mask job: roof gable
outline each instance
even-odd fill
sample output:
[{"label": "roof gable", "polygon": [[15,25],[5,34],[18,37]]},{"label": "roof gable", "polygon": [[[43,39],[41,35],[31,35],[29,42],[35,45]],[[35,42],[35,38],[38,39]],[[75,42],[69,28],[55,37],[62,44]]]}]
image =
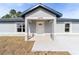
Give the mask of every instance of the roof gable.
[{"label": "roof gable", "polygon": [[22,16],[24,16],[34,10],[40,7],[54,14],[58,17],[61,17],[63,15],[57,11],[55,11],[55,10],[48,7],[42,4],[37,4],[37,5],[31,8],[29,8],[29,9],[24,11],[21,15]]},{"label": "roof gable", "polygon": [[37,18],[44,17],[56,17],[56,15],[51,13],[51,12],[48,11],[42,8],[38,8],[30,12],[25,16],[28,17],[39,17]]}]

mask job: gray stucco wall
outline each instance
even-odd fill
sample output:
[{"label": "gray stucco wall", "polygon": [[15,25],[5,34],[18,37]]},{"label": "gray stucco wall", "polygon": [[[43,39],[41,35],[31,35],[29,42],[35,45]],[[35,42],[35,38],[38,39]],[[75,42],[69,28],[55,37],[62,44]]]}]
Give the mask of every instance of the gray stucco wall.
[{"label": "gray stucco wall", "polygon": [[53,27],[52,23],[50,23],[46,21],[45,22],[45,33],[53,33],[53,31],[52,27]]},{"label": "gray stucco wall", "polygon": [[79,33],[79,22],[77,23],[72,23],[72,32],[75,33]]},{"label": "gray stucco wall", "polygon": [[17,31],[16,26],[18,26],[14,23],[0,23],[0,35],[2,33],[15,32]]},{"label": "gray stucco wall", "polygon": [[56,23],[55,29],[56,27],[55,32],[56,33],[65,33],[64,28],[65,28],[65,24],[63,23]]},{"label": "gray stucco wall", "polygon": [[55,33],[66,33],[65,30],[65,23],[70,23],[70,32],[68,33],[79,33],[79,22],[57,22],[56,24],[56,28]]},{"label": "gray stucco wall", "polygon": [[32,21],[32,23],[29,23],[29,27],[30,33],[36,33],[36,22]]},{"label": "gray stucco wall", "polygon": [[12,23],[8,22],[4,22],[6,23],[0,23],[0,33],[11,33],[9,32],[14,33],[18,32],[17,31],[18,24],[19,25],[25,23],[23,22],[10,22]]}]

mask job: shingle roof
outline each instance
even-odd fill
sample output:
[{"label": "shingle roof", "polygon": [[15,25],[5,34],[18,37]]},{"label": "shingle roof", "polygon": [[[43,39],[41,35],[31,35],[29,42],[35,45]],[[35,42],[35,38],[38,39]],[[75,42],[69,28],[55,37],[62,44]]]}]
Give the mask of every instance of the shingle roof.
[{"label": "shingle roof", "polygon": [[[22,18],[2,18],[4,19],[0,19],[0,22],[22,22],[26,21]],[[75,19],[67,18],[57,18],[57,22],[79,22],[79,19]]]},{"label": "shingle roof", "polygon": [[61,13],[57,11],[46,6],[42,4],[38,4],[34,6],[33,7],[26,10],[21,14],[21,16],[25,16],[25,14],[27,14],[32,11],[38,8],[39,7],[41,7],[45,9],[54,14],[58,17],[61,17],[63,15]]},{"label": "shingle roof", "polygon": [[67,18],[57,18],[57,22],[79,22],[79,19],[75,19]]},{"label": "shingle roof", "polygon": [[0,22],[24,22],[24,19],[22,18],[2,18],[4,19],[0,19]]}]

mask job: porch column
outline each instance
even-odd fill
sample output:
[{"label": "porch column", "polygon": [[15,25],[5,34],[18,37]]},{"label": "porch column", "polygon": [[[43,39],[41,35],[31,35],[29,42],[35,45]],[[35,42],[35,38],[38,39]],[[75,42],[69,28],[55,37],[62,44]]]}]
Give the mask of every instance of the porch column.
[{"label": "porch column", "polygon": [[29,40],[29,21],[27,19],[27,40]]},{"label": "porch column", "polygon": [[28,40],[28,19],[25,18],[25,40]]},{"label": "porch column", "polygon": [[56,27],[56,17],[52,20],[54,20],[53,23],[54,27],[52,28],[54,28],[53,39],[55,39]]},{"label": "porch column", "polygon": [[54,41],[54,22],[55,22],[53,18],[52,23],[52,38]]}]

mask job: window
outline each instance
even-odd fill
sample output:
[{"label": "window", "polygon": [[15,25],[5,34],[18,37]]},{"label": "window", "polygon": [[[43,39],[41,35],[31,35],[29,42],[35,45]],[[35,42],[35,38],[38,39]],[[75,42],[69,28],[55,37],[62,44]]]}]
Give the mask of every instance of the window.
[{"label": "window", "polygon": [[25,32],[25,24],[23,24],[23,32]]},{"label": "window", "polygon": [[65,32],[69,32],[70,30],[70,25],[71,24],[67,23],[65,25]]},{"label": "window", "polygon": [[17,28],[17,32],[21,32],[21,26],[20,24]]},{"label": "window", "polygon": [[17,32],[25,32],[25,25],[23,24],[18,24],[17,27]]}]

